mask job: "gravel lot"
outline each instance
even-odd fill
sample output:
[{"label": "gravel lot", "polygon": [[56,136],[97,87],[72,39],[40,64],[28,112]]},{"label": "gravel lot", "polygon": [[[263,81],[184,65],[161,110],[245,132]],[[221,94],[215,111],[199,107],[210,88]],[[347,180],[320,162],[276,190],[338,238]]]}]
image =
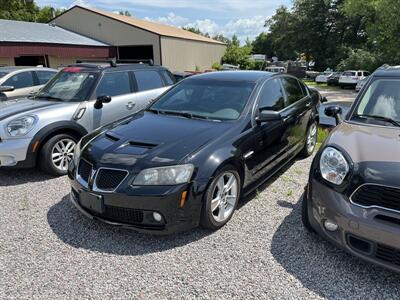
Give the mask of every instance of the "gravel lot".
[{"label": "gravel lot", "polygon": [[114,228],[87,220],[68,201],[69,186],[66,178],[53,179],[34,170],[22,171],[0,171],[0,196],[2,207],[0,214],[0,299],[24,299],[28,298],[47,299],[71,298],[120,299],[181,299],[278,298],[282,299],[317,298],[398,298],[400,294],[400,276],[356,259],[337,249],[316,236],[308,234],[301,225],[299,199],[305,184],[311,159],[294,161],[275,178],[262,187],[259,192],[241,202],[241,206],[229,224],[217,232],[211,233],[200,229],[174,236],[154,237]]}]

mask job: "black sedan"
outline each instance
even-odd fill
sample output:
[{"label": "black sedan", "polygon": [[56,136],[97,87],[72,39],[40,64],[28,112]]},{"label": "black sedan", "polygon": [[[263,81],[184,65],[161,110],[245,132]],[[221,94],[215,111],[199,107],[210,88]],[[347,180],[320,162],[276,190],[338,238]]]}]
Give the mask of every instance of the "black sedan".
[{"label": "black sedan", "polygon": [[184,80],[161,96],[146,110],[121,121],[99,129],[83,138],[77,146],[69,171],[72,187],[71,200],[82,213],[91,218],[110,224],[142,231],[168,233],[190,229],[199,225],[215,230],[227,223],[236,209],[240,196],[253,190],[293,158],[300,153],[305,156],[311,155],[316,145],[318,113],[318,97],[313,97],[305,85],[293,76],[263,72],[239,72],[217,72],[194,76]]}]

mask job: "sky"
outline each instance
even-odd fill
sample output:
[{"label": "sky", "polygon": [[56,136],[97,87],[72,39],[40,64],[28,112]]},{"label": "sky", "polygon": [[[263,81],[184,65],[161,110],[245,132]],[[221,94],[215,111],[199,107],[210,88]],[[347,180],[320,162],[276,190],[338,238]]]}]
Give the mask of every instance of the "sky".
[{"label": "sky", "polygon": [[281,5],[291,6],[291,0],[184,0],[74,0],[61,0],[57,1],[51,0],[35,0],[41,6],[49,5],[59,8],[68,8],[74,5],[79,5],[98,8],[109,11],[129,11],[133,17],[145,19],[179,27],[186,26],[196,27],[203,32],[207,32],[212,36],[219,34],[230,37],[235,33],[243,43],[247,38],[254,39],[257,35],[266,30],[264,27],[265,20],[272,16],[277,8]]}]

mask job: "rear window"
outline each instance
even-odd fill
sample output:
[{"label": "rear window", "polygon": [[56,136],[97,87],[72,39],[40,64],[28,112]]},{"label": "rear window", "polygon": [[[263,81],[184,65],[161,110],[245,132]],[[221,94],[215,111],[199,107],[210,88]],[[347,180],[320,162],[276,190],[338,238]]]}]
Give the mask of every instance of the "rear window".
[{"label": "rear window", "polygon": [[355,76],[356,74],[356,72],[346,71],[348,72],[344,72],[343,75],[346,76]]},{"label": "rear window", "polygon": [[164,85],[159,73],[156,71],[148,70],[144,70],[142,71],[135,71],[135,76],[139,91],[143,91],[160,88],[164,86]]}]

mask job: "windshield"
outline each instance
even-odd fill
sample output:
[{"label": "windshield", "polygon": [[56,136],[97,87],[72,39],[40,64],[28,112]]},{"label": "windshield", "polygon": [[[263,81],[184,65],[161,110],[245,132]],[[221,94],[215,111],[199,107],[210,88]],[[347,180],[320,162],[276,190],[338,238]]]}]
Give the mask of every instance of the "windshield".
[{"label": "windshield", "polygon": [[152,105],[151,109],[158,112],[178,113],[187,114],[215,120],[233,120],[238,119],[244,108],[254,87],[254,83],[249,82],[210,80],[205,80],[199,79],[197,80],[189,80],[183,81],[160,98],[156,103]]},{"label": "windshield", "polygon": [[1,78],[8,74],[10,72],[0,71],[0,78]]},{"label": "windshield", "polygon": [[95,83],[98,76],[97,72],[86,71],[80,68],[66,68],[55,76],[35,97],[41,99],[55,100],[67,102],[78,102],[86,100]]},{"label": "windshield", "polygon": [[379,79],[371,83],[358,105],[356,110],[351,119],[357,119],[357,121],[361,121],[369,123],[375,123],[379,125],[387,125],[392,126],[397,124],[395,123],[400,123],[400,80],[392,79]]}]

